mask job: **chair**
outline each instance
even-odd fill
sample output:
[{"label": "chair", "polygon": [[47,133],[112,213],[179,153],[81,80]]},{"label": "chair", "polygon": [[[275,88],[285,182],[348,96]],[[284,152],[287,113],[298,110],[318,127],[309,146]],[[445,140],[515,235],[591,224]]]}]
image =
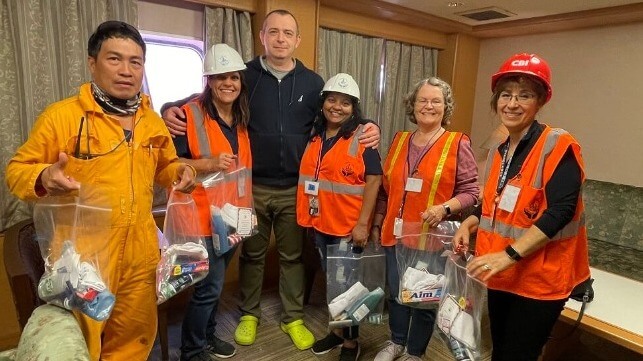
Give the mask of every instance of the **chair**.
[{"label": "chair", "polygon": [[[32,220],[28,219],[12,226],[6,230],[4,245],[4,261],[10,287],[12,291],[20,327],[23,331],[26,324],[35,309],[45,303],[38,297],[37,287],[44,270],[44,264],[36,238],[34,225]],[[160,341],[163,361],[169,360],[167,320],[167,309],[171,307],[167,302],[158,307],[158,330]]]},{"label": "chair", "polygon": [[41,276],[44,272],[44,262],[41,256],[40,250],[35,238],[35,230],[32,220],[26,220],[14,225],[6,230],[4,246],[4,260],[9,282],[13,295],[19,323],[21,330],[23,330],[34,309],[44,303],[37,295],[37,286]]}]

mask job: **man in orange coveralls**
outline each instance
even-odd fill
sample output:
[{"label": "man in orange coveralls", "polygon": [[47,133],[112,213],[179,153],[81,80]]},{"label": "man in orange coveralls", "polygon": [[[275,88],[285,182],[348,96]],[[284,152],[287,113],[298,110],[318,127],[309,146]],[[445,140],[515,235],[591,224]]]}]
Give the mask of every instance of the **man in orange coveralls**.
[{"label": "man in orange coveralls", "polygon": [[179,191],[190,192],[194,186],[195,169],[179,162],[169,134],[163,122],[151,107],[149,98],[140,92],[144,71],[145,45],[139,32],[131,25],[118,21],[107,21],[98,27],[88,41],[88,63],[92,76],[92,82],[81,85],[79,94],[48,106],[37,120],[26,143],[19,148],[6,168],[6,181],[12,193],[24,200],[35,200],[40,197],[66,194],[78,190],[81,184],[91,186],[109,199],[112,210],[110,238],[104,247],[108,252],[108,266],[100,270],[116,300],[110,318],[103,322],[95,321],[77,311],[76,314],[84,334],[92,360],[146,360],[155,340],[157,321],[155,283],[155,271],[159,258],[157,234],[151,211],[154,181],[166,187],[174,185]]}]

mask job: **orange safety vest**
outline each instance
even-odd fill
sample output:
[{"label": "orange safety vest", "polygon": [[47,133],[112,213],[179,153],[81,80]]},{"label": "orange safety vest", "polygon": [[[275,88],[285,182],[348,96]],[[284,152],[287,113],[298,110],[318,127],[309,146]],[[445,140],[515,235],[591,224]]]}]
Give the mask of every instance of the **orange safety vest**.
[{"label": "orange safety vest", "polygon": [[[198,159],[215,157],[222,153],[233,153],[231,146],[217,122],[208,115],[198,102],[193,101],[182,107],[186,115],[187,127],[186,135],[188,139],[189,149],[193,159]],[[238,125],[237,130],[238,147],[237,162],[239,168],[245,167],[241,174],[227,185],[223,198],[229,200],[236,206],[252,207],[251,180],[251,171],[252,165],[250,144],[247,129]],[[203,186],[199,183],[192,193],[193,198],[197,206],[199,222],[200,235],[211,236],[210,202]],[[245,194],[240,195],[238,188],[238,179],[244,183]]]},{"label": "orange safety vest", "polygon": [[[435,142],[421,160],[414,177],[423,179],[421,192],[407,192],[402,211],[402,217],[404,225],[404,234],[426,234],[429,226],[421,220],[420,214],[429,207],[436,204],[442,204],[453,197],[457,167],[458,150],[461,139],[466,135],[461,133],[445,131]],[[384,164],[383,186],[388,195],[387,209],[381,232],[381,245],[390,246],[397,244],[393,234],[394,220],[398,217],[404,195],[409,169],[407,161],[411,132],[398,132],[395,136]],[[425,250],[434,250],[443,246],[427,244],[426,236],[416,237],[404,237],[405,246]]]},{"label": "orange safety vest", "polygon": [[[318,231],[327,234],[340,237],[349,235],[357,223],[362,207],[365,184],[365,165],[363,160],[364,146],[359,143],[358,136],[362,131],[361,124],[348,139],[340,137],[329,151],[323,157],[317,170],[318,161],[321,154],[323,142],[320,136],[315,136],[309,143],[304,153],[300,166],[300,173],[297,190],[297,223],[304,227],[312,227]],[[310,215],[309,210],[311,195],[305,193],[305,181],[315,181],[319,183],[317,199],[319,207],[319,214],[315,216]],[[315,175],[318,170],[318,178],[315,180]]]},{"label": "orange safety vest", "polygon": [[[503,252],[506,247],[521,237],[540,217],[548,207],[545,195],[545,187],[567,150],[571,148],[581,169],[582,182],[585,178],[584,168],[579,145],[575,139],[562,129],[553,129],[547,126],[525,160],[518,174],[506,183],[519,188],[520,192],[513,213],[498,208],[495,202],[496,192],[502,160],[495,147],[490,152],[487,161],[487,182],[484,189],[481,217],[476,240],[476,254],[481,255],[496,252]],[[497,274],[488,281],[488,288],[509,292],[530,298],[546,300],[556,300],[568,297],[573,287],[589,277],[588,249],[582,196],[579,197],[573,219],[548,242],[545,246],[521,260],[509,268]]]}]

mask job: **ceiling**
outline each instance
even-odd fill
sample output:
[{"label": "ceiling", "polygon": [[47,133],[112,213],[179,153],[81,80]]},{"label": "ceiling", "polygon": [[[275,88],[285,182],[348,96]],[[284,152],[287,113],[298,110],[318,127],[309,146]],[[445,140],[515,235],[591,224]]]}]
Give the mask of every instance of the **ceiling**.
[{"label": "ceiling", "polygon": [[[467,34],[481,38],[500,37],[571,30],[581,28],[623,24],[643,21],[643,2],[626,0],[458,0],[453,1],[447,0],[320,0],[321,4],[351,13],[356,13],[377,18],[384,19],[450,34],[455,33]],[[511,15],[502,19],[479,21],[464,17],[459,13],[488,9],[488,8]],[[456,2],[459,6],[448,6]]]},{"label": "ceiling", "polygon": [[[457,1],[439,0],[381,0],[384,2],[400,6],[472,26],[524,19],[528,19],[558,15],[605,8],[610,8],[624,5],[640,3],[639,1],[621,0],[505,0],[461,0]],[[507,12],[510,16],[502,19],[479,21],[468,18],[458,14],[489,8],[497,10],[501,13]]]}]

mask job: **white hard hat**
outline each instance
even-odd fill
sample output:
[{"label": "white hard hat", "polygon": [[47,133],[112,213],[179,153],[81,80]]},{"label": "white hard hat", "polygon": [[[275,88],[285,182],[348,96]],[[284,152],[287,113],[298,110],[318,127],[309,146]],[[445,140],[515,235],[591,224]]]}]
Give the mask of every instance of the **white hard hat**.
[{"label": "white hard hat", "polygon": [[333,92],[342,93],[354,97],[358,100],[360,100],[360,92],[359,88],[357,84],[351,75],[344,73],[338,73],[327,81],[322,89],[322,93],[327,92]]},{"label": "white hard hat", "polygon": [[214,44],[208,51],[205,56],[203,74],[205,76],[245,70],[247,68],[238,52],[226,44]]}]

